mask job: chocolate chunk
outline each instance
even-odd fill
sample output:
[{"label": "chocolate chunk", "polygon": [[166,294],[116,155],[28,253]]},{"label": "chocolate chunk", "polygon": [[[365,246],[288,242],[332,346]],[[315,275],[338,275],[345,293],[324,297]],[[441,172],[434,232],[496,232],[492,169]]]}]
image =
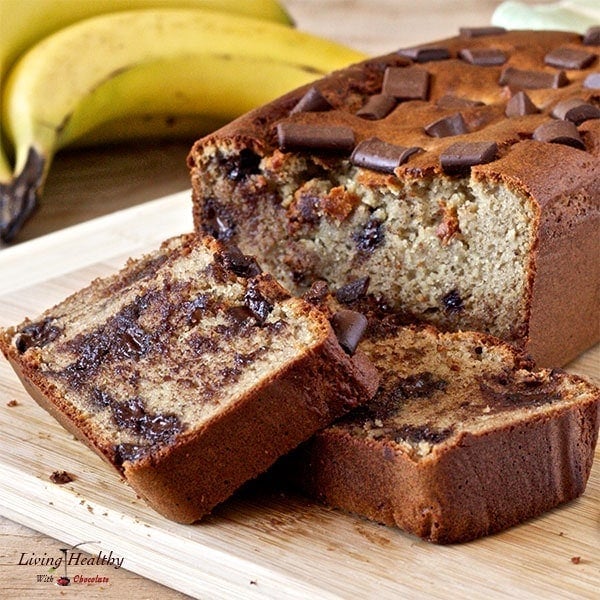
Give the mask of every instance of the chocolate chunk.
[{"label": "chocolate chunk", "polygon": [[356,115],[362,118],[370,120],[378,120],[383,118],[389,114],[397,105],[397,100],[392,96],[381,94],[376,94],[369,97],[367,101],[362,108],[357,111]]},{"label": "chocolate chunk", "polygon": [[505,113],[507,117],[515,117],[538,113],[539,110],[524,91],[520,91],[511,97],[506,106]]},{"label": "chocolate chunk", "polygon": [[367,419],[385,421],[384,426],[388,427],[393,424],[389,420],[397,416],[398,412],[409,399],[429,399],[438,391],[442,391],[447,388],[448,382],[437,377],[428,370],[405,377],[399,377],[394,374],[390,374],[382,380],[382,385],[380,390],[373,400],[353,411],[349,416],[348,420],[357,420],[363,422]]},{"label": "chocolate chunk", "polygon": [[288,122],[282,122],[277,125],[277,131],[279,144],[282,150],[318,150],[339,153],[350,153],[355,145],[354,133],[351,128],[344,126],[313,125]]},{"label": "chocolate chunk", "polygon": [[350,158],[350,162],[354,165],[379,171],[393,173],[395,168],[404,163],[411,155],[420,150],[418,147],[412,147],[408,148],[385,142],[374,137],[361,141],[355,148]]},{"label": "chocolate chunk", "polygon": [[303,298],[305,300],[311,304],[317,306],[323,303],[326,299],[329,292],[329,288],[327,282],[323,280],[317,280],[312,283],[310,289],[304,293]]},{"label": "chocolate chunk", "polygon": [[554,107],[551,114],[556,118],[570,121],[578,125],[588,120],[600,118],[600,108],[597,107],[579,98],[571,98],[560,102]]},{"label": "chocolate chunk", "polygon": [[331,318],[330,322],[340,345],[350,355],[354,354],[358,345],[367,326],[367,318],[361,313],[347,309],[343,309],[336,312]]},{"label": "chocolate chunk", "polygon": [[482,101],[473,100],[466,98],[460,97],[450,94],[446,94],[437,100],[436,104],[439,108],[448,109],[455,109],[470,108],[485,105]]},{"label": "chocolate chunk", "polygon": [[585,33],[581,42],[585,45],[600,45],[600,26],[591,26]]},{"label": "chocolate chunk", "polygon": [[226,269],[232,272],[238,277],[247,278],[253,277],[261,273],[262,271],[255,258],[249,255],[245,255],[235,246],[229,245],[226,250],[215,255],[215,260]]},{"label": "chocolate chunk", "polygon": [[428,96],[430,75],[427,71],[420,67],[412,66],[414,67],[389,67],[385,70],[382,89],[382,93],[393,96],[399,100],[416,100],[414,99],[426,100]]},{"label": "chocolate chunk", "polygon": [[148,412],[142,399],[138,397],[134,397],[127,400],[115,403],[111,406],[115,422],[119,427],[130,431],[141,436],[153,444],[160,443],[167,443],[180,432],[184,429],[176,414],[161,414]]},{"label": "chocolate chunk", "polygon": [[236,305],[228,308],[226,312],[228,317],[233,321],[236,326],[241,326],[251,322],[253,325],[256,320],[254,315],[252,311],[246,306],[242,305]]},{"label": "chocolate chunk", "polygon": [[596,73],[591,73],[587,76],[583,82],[582,86],[587,89],[600,89],[600,72],[594,72]]},{"label": "chocolate chunk", "polygon": [[448,384],[447,381],[437,377],[429,371],[419,373],[402,378],[399,378],[390,391],[390,394],[393,398],[396,405],[400,401],[412,398],[430,398],[437,391],[442,391],[446,389]]},{"label": "chocolate chunk", "polygon": [[359,250],[367,252],[371,252],[384,241],[384,230],[383,223],[379,218],[371,217],[364,227],[359,232],[354,234],[353,238],[356,243]]},{"label": "chocolate chunk", "polygon": [[567,47],[559,47],[548,53],[544,58],[545,64],[562,69],[580,70],[585,68],[592,64],[596,56],[595,54],[582,50],[575,49]]},{"label": "chocolate chunk", "polygon": [[66,471],[62,470],[53,471],[49,478],[51,482],[59,485],[63,485],[74,481],[74,477]]},{"label": "chocolate chunk", "polygon": [[553,120],[544,123],[536,128],[533,133],[533,139],[538,141],[562,144],[585,150],[584,144],[575,125],[571,121]]},{"label": "chocolate chunk", "polygon": [[456,313],[461,312],[464,308],[464,303],[457,289],[453,289],[442,298],[442,303],[445,310],[450,313]]},{"label": "chocolate chunk", "polygon": [[235,232],[235,222],[228,208],[213,198],[208,198],[203,205],[201,209],[201,214],[200,227],[203,232],[221,241],[227,241],[232,238]]},{"label": "chocolate chunk", "polygon": [[197,325],[203,318],[209,303],[209,298],[206,294],[202,294],[190,302],[186,303],[186,311],[188,315],[188,323],[191,327]]},{"label": "chocolate chunk", "polygon": [[150,447],[128,443],[124,443],[114,446],[114,463],[119,467],[121,467],[125,461],[133,461],[138,460],[146,455],[150,452]]},{"label": "chocolate chunk", "polygon": [[221,162],[226,170],[228,178],[233,181],[238,182],[243,180],[249,176],[259,173],[260,157],[251,150],[245,147],[237,156],[231,156],[226,159],[222,159]]},{"label": "chocolate chunk", "polygon": [[397,53],[398,54],[419,63],[449,59],[451,55],[447,47],[412,47],[398,50]]},{"label": "chocolate chunk", "polygon": [[512,67],[508,67],[503,70],[499,80],[499,85],[506,85],[515,89],[540,89],[551,88],[555,89],[567,85],[569,81],[563,70],[556,73],[550,73],[542,71],[523,70]]},{"label": "chocolate chunk", "polygon": [[470,171],[470,167],[479,164],[484,164],[495,160],[497,153],[497,144],[494,142],[482,142],[456,142],[443,151],[440,157],[441,168],[448,174],[455,175],[468,175]]},{"label": "chocolate chunk", "polygon": [[504,52],[498,49],[490,48],[465,48],[459,51],[459,57],[469,63],[478,66],[498,66],[506,63],[507,57]]},{"label": "chocolate chunk", "polygon": [[338,302],[345,304],[349,304],[362,298],[366,295],[370,281],[369,275],[355,280],[337,289],[335,296]]},{"label": "chocolate chunk", "polygon": [[459,32],[462,37],[470,38],[497,35],[506,33],[506,29],[502,27],[492,26],[486,26],[482,27],[460,27]]},{"label": "chocolate chunk", "polygon": [[293,114],[301,112],[321,112],[331,110],[333,107],[329,102],[316,87],[312,86],[299,101],[289,113]]},{"label": "chocolate chunk", "polygon": [[20,353],[24,353],[29,348],[33,346],[42,347],[53,341],[59,337],[62,330],[53,324],[54,320],[52,317],[47,317],[39,322],[35,322],[27,325],[22,328],[20,333],[15,342],[15,346]]},{"label": "chocolate chunk", "polygon": [[260,291],[257,286],[251,282],[246,291],[244,298],[244,306],[250,310],[257,322],[262,325],[266,320],[273,309],[273,305]]},{"label": "chocolate chunk", "polygon": [[394,440],[398,443],[405,441],[414,444],[425,442],[431,444],[438,444],[449,438],[454,432],[452,427],[440,429],[426,425],[405,425],[397,428],[394,432]]},{"label": "chocolate chunk", "polygon": [[509,373],[490,376],[480,379],[479,386],[481,392],[487,403],[494,412],[502,410],[511,410],[516,407],[531,406],[541,406],[561,400],[560,390],[558,388],[558,380],[555,373],[551,372],[549,380],[541,379],[534,373],[522,372]]},{"label": "chocolate chunk", "polygon": [[454,114],[441,118],[425,126],[425,131],[429,136],[440,138],[463,134],[468,132],[467,126],[461,114],[459,112]]}]

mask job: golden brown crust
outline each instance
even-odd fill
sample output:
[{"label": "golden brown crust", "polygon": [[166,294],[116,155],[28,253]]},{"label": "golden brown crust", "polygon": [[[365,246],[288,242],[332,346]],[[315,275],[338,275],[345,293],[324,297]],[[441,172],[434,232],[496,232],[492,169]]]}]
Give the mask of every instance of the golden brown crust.
[{"label": "golden brown crust", "polygon": [[[536,127],[548,119],[552,109],[560,100],[573,97],[598,103],[599,90],[581,88],[586,76],[598,69],[598,57],[587,68],[566,70],[569,84],[558,88],[529,89],[525,90],[541,112],[508,120],[503,111],[514,90],[499,84],[501,73],[509,67],[555,74],[559,69],[545,64],[544,57],[552,49],[562,47],[582,49],[598,56],[600,52],[596,46],[582,46],[580,34],[551,31],[511,31],[503,34],[468,39],[458,36],[422,46],[437,46],[447,48],[451,56],[448,60],[430,61],[416,66],[431,73],[428,101],[402,103],[386,118],[376,121],[357,118],[353,113],[360,108],[366,97],[380,90],[385,68],[389,66],[404,66],[410,64],[409,60],[394,53],[371,59],[333,73],[315,84],[336,110],[328,112],[302,112],[289,116],[289,112],[311,85],[304,86],[263,107],[254,110],[195,143],[187,161],[193,169],[205,148],[215,143],[247,146],[261,156],[273,151],[278,146],[274,125],[285,118],[302,123],[348,125],[355,131],[357,141],[373,136],[407,146],[418,146],[425,149],[397,171],[400,176],[407,174],[419,177],[425,173],[440,173],[439,154],[452,142],[465,138],[472,140],[491,139],[507,150],[513,144],[530,137]],[[462,113],[470,129],[468,134],[443,138],[427,136],[422,127],[437,118],[458,111]],[[464,47],[474,48],[496,48],[506,52],[508,59],[503,65],[483,67],[469,64],[457,57]],[[485,106],[444,107],[439,105],[449,96],[484,103]],[[544,143],[545,151],[551,155],[557,150],[557,146]],[[533,169],[532,177],[536,176],[538,169]],[[586,170],[576,171],[585,176]],[[515,166],[522,164],[515,158]],[[539,180],[543,185],[544,176]]]},{"label": "golden brown crust", "polygon": [[432,542],[443,544],[465,542],[506,529],[549,510],[582,494],[590,473],[600,416],[598,399],[579,406],[571,406],[553,415],[517,423],[483,435],[465,434],[458,442],[430,460],[415,461],[384,441],[363,441],[338,428],[328,428],[303,445],[296,457],[301,466],[302,488],[311,495],[330,505],[406,531]]}]

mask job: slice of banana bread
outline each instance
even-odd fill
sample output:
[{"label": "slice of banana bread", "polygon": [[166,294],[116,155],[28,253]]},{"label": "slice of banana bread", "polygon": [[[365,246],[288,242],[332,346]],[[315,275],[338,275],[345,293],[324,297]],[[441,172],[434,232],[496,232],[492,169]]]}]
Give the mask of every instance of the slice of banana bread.
[{"label": "slice of banana bread", "polygon": [[408,48],[346,68],[246,115],[196,143],[189,156],[194,194],[196,228],[256,253],[264,267],[295,293],[303,292],[315,279],[325,279],[334,290],[359,277],[370,277],[370,293],[380,304],[448,330],[470,329],[487,332],[525,348],[541,366],[561,366],[600,339],[600,120],[599,53],[595,37],[562,32],[485,29],[464,29],[458,37],[417,48]]},{"label": "slice of banana bread", "polygon": [[585,380],[558,370],[532,370],[531,364],[508,345],[486,335],[472,332],[441,333],[430,326],[379,328],[376,335],[361,342],[361,347],[381,371],[381,387],[376,397],[323,430],[293,453],[284,466],[303,491],[330,505],[406,531],[435,543],[463,542],[508,528],[583,494],[591,468],[600,420],[600,389]]},{"label": "slice of banana bread", "polygon": [[[303,300],[291,297],[270,275],[263,274],[254,259],[216,241],[189,235],[167,241],[155,253],[130,262],[116,275],[95,281],[37,318],[0,333],[0,347],[35,400],[66,427],[108,461],[151,506],[170,519],[188,523],[199,519],[246,481],[268,468],[275,460],[334,419],[375,393],[378,375],[360,352],[354,353],[357,340],[342,349],[326,316]],[[350,312],[350,325],[362,316]]]}]

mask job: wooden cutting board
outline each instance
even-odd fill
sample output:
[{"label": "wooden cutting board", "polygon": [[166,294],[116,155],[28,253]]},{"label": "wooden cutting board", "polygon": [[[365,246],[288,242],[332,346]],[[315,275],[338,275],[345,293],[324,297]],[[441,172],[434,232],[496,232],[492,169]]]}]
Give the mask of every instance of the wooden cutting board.
[{"label": "wooden cutting board", "polygon": [[[6,361],[0,360],[0,514],[72,545],[94,539],[80,547],[92,556],[102,552],[124,559],[122,567],[198,598],[461,598],[465,596],[495,598],[594,598],[600,588],[600,467],[599,452],[584,496],[541,517],[503,533],[463,545],[443,547],[431,545],[403,533],[266,488],[250,489],[222,505],[202,524],[186,526],[169,522],[148,509],[108,466],[65,431],[27,396]],[[98,276],[116,271],[128,256],[137,256],[171,235],[192,229],[188,191],[92,221],[0,252],[0,325],[14,324],[45,309]],[[600,378],[600,347],[595,347],[570,366],[570,370]],[[62,469],[76,476],[73,482],[61,486],[48,481],[50,473]]]}]

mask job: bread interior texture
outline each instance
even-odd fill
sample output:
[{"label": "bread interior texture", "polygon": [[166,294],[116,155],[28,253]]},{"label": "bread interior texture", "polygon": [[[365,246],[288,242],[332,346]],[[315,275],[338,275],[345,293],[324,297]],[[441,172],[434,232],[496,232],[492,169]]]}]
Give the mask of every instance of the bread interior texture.
[{"label": "bread interior texture", "polygon": [[536,239],[537,209],[530,199],[500,183],[468,177],[428,176],[396,177],[354,167],[346,160],[321,160],[313,156],[276,152],[261,159],[255,155],[256,170],[238,181],[231,177],[231,164],[242,164],[243,156],[227,148],[204,149],[203,169],[196,170],[200,190],[208,192],[200,201],[196,217],[201,229],[218,237],[231,238],[245,251],[258,255],[261,265],[296,293],[303,293],[316,279],[326,279],[333,291],[368,276],[368,293],[383,308],[398,311],[449,330],[472,329],[490,333],[511,341],[525,338]]}]

